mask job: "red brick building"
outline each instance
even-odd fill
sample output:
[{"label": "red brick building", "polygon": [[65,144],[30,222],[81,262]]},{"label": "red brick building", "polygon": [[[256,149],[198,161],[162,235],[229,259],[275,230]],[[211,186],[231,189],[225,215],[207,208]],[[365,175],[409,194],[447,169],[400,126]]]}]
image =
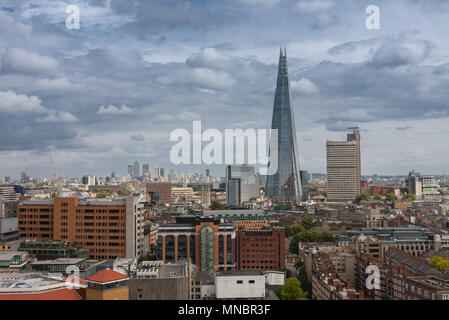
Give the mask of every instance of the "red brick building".
[{"label": "red brick building", "polygon": [[237,231],[236,240],[236,249],[237,269],[242,270],[279,270],[285,268],[285,229],[274,227],[269,230],[241,230]]}]

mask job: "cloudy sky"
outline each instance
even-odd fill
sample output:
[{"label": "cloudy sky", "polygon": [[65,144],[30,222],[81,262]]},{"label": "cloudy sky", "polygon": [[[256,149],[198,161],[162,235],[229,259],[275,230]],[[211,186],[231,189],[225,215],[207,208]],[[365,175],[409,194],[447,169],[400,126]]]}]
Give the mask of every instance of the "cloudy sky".
[{"label": "cloudy sky", "polygon": [[[192,130],[192,120],[201,120],[203,128],[268,128],[271,122],[279,47],[287,47],[292,100],[295,112],[301,167],[307,171],[325,173],[325,140],[344,139],[347,126],[360,125],[362,140],[362,174],[406,174],[413,169],[429,174],[449,173],[449,37],[449,2],[444,0],[215,0],[60,0],[0,0],[0,176],[18,177],[24,169],[31,176],[48,176],[55,166],[67,176],[125,174],[127,164],[136,159],[153,167],[184,169],[170,165],[170,132],[177,127]],[[366,7],[374,3],[380,7],[380,30],[369,30],[365,27]],[[81,25],[79,30],[66,29],[66,7],[71,4],[79,5]],[[214,166],[211,173],[224,176],[224,167]]]}]

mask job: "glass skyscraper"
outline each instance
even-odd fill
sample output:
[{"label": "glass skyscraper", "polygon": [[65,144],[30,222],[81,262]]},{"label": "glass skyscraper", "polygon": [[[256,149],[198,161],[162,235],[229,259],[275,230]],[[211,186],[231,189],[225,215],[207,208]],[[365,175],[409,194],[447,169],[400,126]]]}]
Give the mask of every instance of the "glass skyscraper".
[{"label": "glass skyscraper", "polygon": [[272,129],[278,129],[278,143],[277,147],[278,159],[277,173],[267,176],[266,194],[276,203],[291,205],[305,200],[301,181],[297,148],[296,134],[293,111],[290,99],[286,51],[281,49],[278,68],[277,85],[275,95],[272,122]]}]

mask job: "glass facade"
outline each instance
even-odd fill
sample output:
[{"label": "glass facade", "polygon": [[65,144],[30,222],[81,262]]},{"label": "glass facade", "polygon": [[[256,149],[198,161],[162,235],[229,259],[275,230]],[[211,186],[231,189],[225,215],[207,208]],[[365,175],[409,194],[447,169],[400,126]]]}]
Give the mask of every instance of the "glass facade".
[{"label": "glass facade", "polygon": [[186,259],[187,257],[187,237],[184,235],[179,235],[178,238],[178,260],[181,259]]},{"label": "glass facade", "polygon": [[272,121],[272,129],[278,130],[278,144],[277,146],[278,160],[277,172],[273,175],[267,175],[266,195],[279,203],[284,204],[293,204],[304,200],[301,179],[299,172],[299,164],[297,148],[296,135],[293,110],[291,106],[290,99],[288,75],[286,52],[281,50],[278,71]]},{"label": "glass facade", "polygon": [[174,236],[170,235],[167,235],[165,241],[166,242],[165,249],[165,261],[168,262],[173,262],[175,261],[174,242]]},{"label": "glass facade", "polygon": [[163,240],[162,236],[158,236],[157,241],[157,259],[159,260],[163,260],[162,257],[163,259],[162,255],[163,255],[162,251],[163,247]]},{"label": "glass facade", "polygon": [[200,267],[202,271],[207,271],[211,273],[213,272],[214,268],[214,231],[210,226],[206,226],[201,229],[200,233],[201,249],[201,260]]},{"label": "glass facade", "polygon": [[190,238],[190,255],[191,261],[194,265],[196,262],[196,237],[195,235],[191,235]]},{"label": "glass facade", "polygon": [[224,264],[224,237],[223,235],[219,235],[219,247],[218,245],[219,251],[219,263],[220,265]]},{"label": "glass facade", "polygon": [[232,250],[232,242],[231,235],[227,235],[226,244],[226,264],[232,264],[232,255],[233,257]]}]

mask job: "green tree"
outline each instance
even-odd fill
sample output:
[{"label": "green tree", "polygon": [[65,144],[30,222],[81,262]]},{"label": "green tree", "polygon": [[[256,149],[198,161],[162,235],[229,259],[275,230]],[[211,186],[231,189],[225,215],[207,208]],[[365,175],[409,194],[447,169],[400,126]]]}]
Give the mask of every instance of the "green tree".
[{"label": "green tree", "polygon": [[379,194],[375,194],[377,195],[374,195],[373,199],[375,200],[382,201],[382,196]]},{"label": "green tree", "polygon": [[438,256],[433,256],[431,259],[430,263],[436,265],[437,269],[441,272],[445,272],[443,271],[447,268],[449,268],[449,260],[444,259]]},{"label": "green tree", "polygon": [[413,194],[405,194],[402,196],[402,200],[406,200],[408,199],[412,201],[416,201],[416,196]]},{"label": "green tree", "polygon": [[301,284],[302,291],[303,290],[306,294],[308,299],[309,298],[310,300],[312,293],[312,287],[311,283],[308,279],[304,264],[301,267],[296,270],[298,270],[298,274],[297,278]]},{"label": "green tree", "polygon": [[286,278],[288,279],[292,277],[292,271],[290,269],[284,268],[282,269],[281,269],[278,271],[285,272],[286,274]]},{"label": "green tree", "polygon": [[302,220],[301,224],[304,228],[308,230],[311,229],[314,225],[313,218],[311,216],[307,216]]},{"label": "green tree", "polygon": [[330,242],[334,241],[334,237],[331,233],[325,232],[316,231],[312,231],[304,230],[306,231],[302,231],[294,236],[290,243],[289,248],[290,252],[297,254],[298,254],[298,246],[299,242]]},{"label": "green tree", "polygon": [[123,189],[125,190],[118,190],[117,193],[119,196],[129,196],[131,195],[131,191],[129,190]]},{"label": "green tree", "polygon": [[362,193],[357,195],[355,200],[353,201],[358,204],[362,201],[365,200],[369,200],[371,198],[369,194],[365,193]]},{"label": "green tree", "polygon": [[398,200],[398,198],[395,194],[391,193],[387,193],[389,194],[386,194],[386,201],[391,202],[396,201],[394,200]]},{"label": "green tree", "polygon": [[291,278],[287,280],[287,281],[284,285],[277,288],[276,293],[280,300],[305,300],[307,299],[306,294],[301,288],[301,284],[298,279],[294,278]]},{"label": "green tree", "polygon": [[216,200],[212,200],[211,202],[210,209],[213,210],[224,210],[225,208],[225,206],[223,204]]},{"label": "green tree", "polygon": [[190,207],[187,209],[189,214],[191,214],[195,211],[192,210],[194,209]]},{"label": "green tree", "polygon": [[106,189],[105,190],[101,190],[96,194],[97,198],[104,198],[108,197],[112,195],[112,192],[111,192]]}]

